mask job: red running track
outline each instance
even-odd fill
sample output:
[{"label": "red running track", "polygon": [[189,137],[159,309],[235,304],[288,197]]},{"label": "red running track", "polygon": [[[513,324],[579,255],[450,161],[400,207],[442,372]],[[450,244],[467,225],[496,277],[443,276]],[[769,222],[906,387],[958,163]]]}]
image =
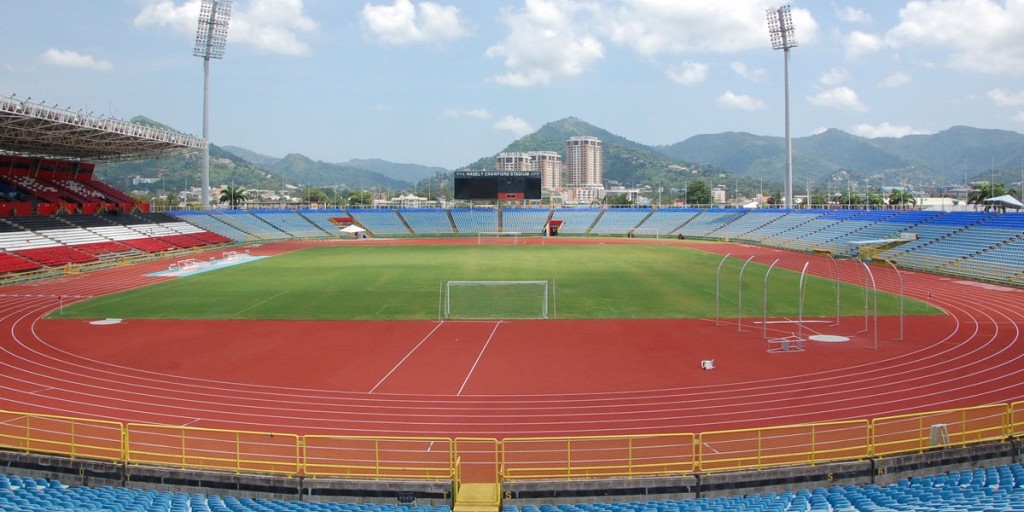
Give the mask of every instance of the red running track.
[{"label": "red running track", "polygon": [[[0,409],[114,420],[304,434],[336,434],[498,437],[691,432],[880,416],[1024,400],[1024,350],[1020,329],[1024,315],[1024,291],[903,271],[905,295],[929,301],[947,312],[943,317],[907,317],[902,341],[897,318],[879,318],[878,351],[862,317],[844,318],[837,328],[824,321],[807,323],[804,331],[850,336],[846,343],[809,342],[805,352],[767,353],[761,325],[748,318],[741,333],[735,320],[661,320],[440,322],[161,321],[130,320],[110,325],[43,318],[59,304],[161,281],[144,275],[167,267],[164,261],[0,288]],[[825,258],[753,246],[670,241],[768,264],[780,257],[779,266],[799,270],[809,261],[809,271],[831,277],[834,269]],[[839,261],[841,278],[863,284],[866,274],[858,261]],[[872,269],[880,289],[897,291],[896,273],[876,265]],[[250,248],[253,255],[270,255],[302,247],[298,242]],[[796,327],[778,318],[773,335],[788,335]],[[700,371],[701,359],[715,359],[716,371]]]}]

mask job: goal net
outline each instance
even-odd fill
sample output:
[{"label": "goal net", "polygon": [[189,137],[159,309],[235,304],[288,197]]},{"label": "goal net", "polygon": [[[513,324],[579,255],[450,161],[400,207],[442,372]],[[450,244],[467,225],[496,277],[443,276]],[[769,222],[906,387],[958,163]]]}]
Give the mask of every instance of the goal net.
[{"label": "goal net", "polygon": [[442,311],[445,319],[548,319],[548,281],[446,281],[442,298]]},{"label": "goal net", "polygon": [[478,235],[478,245],[487,244],[505,244],[518,245],[518,239],[521,233],[519,232],[480,232]]}]

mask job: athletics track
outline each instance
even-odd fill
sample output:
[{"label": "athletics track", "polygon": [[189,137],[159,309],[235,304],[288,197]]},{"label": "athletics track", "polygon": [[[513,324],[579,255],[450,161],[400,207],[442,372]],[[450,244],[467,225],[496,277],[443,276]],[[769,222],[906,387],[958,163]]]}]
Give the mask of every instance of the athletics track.
[{"label": "athletics track", "polygon": [[[1024,396],[1023,291],[903,270],[904,293],[944,309],[945,316],[907,317],[901,341],[897,317],[880,317],[878,351],[862,317],[844,317],[838,328],[824,322],[806,323],[805,331],[851,336],[848,343],[808,343],[806,352],[768,353],[758,319],[746,319],[741,333],[734,319],[654,320],[452,322],[198,321],[130,320],[106,326],[85,321],[44,319],[46,314],[64,303],[161,281],[144,275],[167,267],[167,260],[0,288],[0,409],[120,421],[301,434],[511,437],[692,432],[874,417],[1021,400]],[[688,245],[766,264],[780,257],[778,266],[798,271],[810,260],[810,272],[832,278],[832,265],[824,257],[735,244],[704,244],[673,240],[655,242]],[[249,248],[253,256],[269,256],[303,247],[302,243],[286,242]],[[841,278],[863,285],[865,273],[856,261],[839,261]],[[878,289],[899,290],[894,271],[874,266]],[[557,243],[646,243],[641,240],[566,240]],[[436,240],[363,241],[334,243],[450,243]],[[781,318],[771,328],[783,336],[796,329]],[[701,359],[715,359],[715,371],[701,371]]]}]

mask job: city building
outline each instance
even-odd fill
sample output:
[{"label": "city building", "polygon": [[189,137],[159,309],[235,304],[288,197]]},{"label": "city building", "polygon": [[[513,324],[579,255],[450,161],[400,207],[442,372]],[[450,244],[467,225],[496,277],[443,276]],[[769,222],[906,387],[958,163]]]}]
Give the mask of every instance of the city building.
[{"label": "city building", "polygon": [[531,170],[542,172],[542,181],[541,185],[543,189],[552,190],[557,190],[562,188],[562,172],[563,168],[561,155],[553,151],[532,151],[526,154],[530,155],[531,163]]},{"label": "city building", "polygon": [[580,204],[598,202],[602,200],[605,194],[603,179],[603,154],[602,141],[596,137],[576,136],[571,138],[566,142],[564,196],[568,202]]}]

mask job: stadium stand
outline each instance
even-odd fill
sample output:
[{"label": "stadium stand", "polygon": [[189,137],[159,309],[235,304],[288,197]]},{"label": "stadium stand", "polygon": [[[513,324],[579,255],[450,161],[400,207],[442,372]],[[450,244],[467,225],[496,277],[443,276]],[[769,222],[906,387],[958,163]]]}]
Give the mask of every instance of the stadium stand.
[{"label": "stadium stand", "polygon": [[339,209],[318,210],[304,209],[295,211],[300,215],[313,224],[318,227],[330,236],[335,236],[339,235],[339,227],[331,222],[331,218],[347,217],[350,215],[343,210]]},{"label": "stadium stand", "polygon": [[609,208],[604,211],[590,231],[591,235],[625,235],[629,234],[651,214],[653,210],[647,209],[617,208]]},{"label": "stadium stand", "polygon": [[660,208],[655,211],[637,228],[637,232],[645,236],[656,236],[675,233],[681,227],[698,215],[701,210],[696,208]]},{"label": "stadium stand", "polygon": [[816,218],[819,214],[819,210],[792,210],[788,214],[778,218],[772,222],[766,224],[759,228],[745,234],[741,239],[762,243],[766,245],[778,246],[782,246],[789,237],[785,236],[787,232],[799,226]]},{"label": "stadium stand", "polygon": [[790,210],[769,210],[753,209],[732,222],[721,227],[713,233],[715,236],[723,239],[742,239],[745,234],[758,229],[788,214]]},{"label": "stadium stand", "polygon": [[498,214],[496,210],[483,208],[470,209],[460,208],[450,209],[451,217],[459,234],[476,234],[484,232],[496,232],[498,229]]},{"label": "stadium stand", "polygon": [[212,210],[207,213],[215,218],[245,234],[247,240],[276,240],[290,238],[287,233],[275,227],[261,219],[244,210]]},{"label": "stadium stand", "polygon": [[502,230],[506,232],[515,232],[527,234],[539,234],[543,232],[551,213],[550,209],[518,208],[506,208],[502,210]]},{"label": "stadium stand", "polygon": [[212,216],[202,212],[183,210],[185,211],[172,211],[167,213],[175,216],[192,225],[217,235],[221,237],[239,242],[243,242],[250,239],[249,235],[243,231]]},{"label": "stadium stand", "polygon": [[409,229],[398,215],[395,210],[385,209],[350,209],[349,214],[361,225],[377,236],[406,236],[411,234]]},{"label": "stadium stand", "polygon": [[551,220],[560,220],[564,222],[559,230],[559,234],[586,234],[594,223],[603,210],[596,208],[556,208],[551,216]]},{"label": "stadium stand", "polygon": [[748,211],[735,209],[709,209],[703,211],[698,215],[680,228],[677,232],[684,236],[689,237],[707,237],[715,231],[743,216]]},{"label": "stadium stand", "polygon": [[19,256],[15,254],[0,250],[0,274],[19,272],[43,268],[42,264]]},{"label": "stadium stand", "polygon": [[412,230],[413,234],[422,236],[443,235],[451,235],[455,233],[448,211],[439,209],[428,209],[402,209],[396,211],[397,215],[401,216]]},{"label": "stadium stand", "polygon": [[283,209],[277,209],[273,210],[249,210],[250,213],[275,228],[295,238],[320,238],[328,235],[329,233],[295,211]]},{"label": "stadium stand", "polygon": [[[502,512],[756,512],[819,511],[824,512],[879,511],[936,511],[991,512],[1024,510],[1024,466],[1015,463],[991,467],[971,469],[908,478],[889,485],[835,486],[786,490],[757,494],[704,498],[625,501],[605,500],[594,502],[502,506]],[[57,511],[100,510],[142,512],[438,512],[451,512],[448,505],[434,506],[344,502],[310,502],[227,497],[214,494],[188,493],[111,487],[64,486],[59,481],[13,475],[0,475],[0,511]]]}]

